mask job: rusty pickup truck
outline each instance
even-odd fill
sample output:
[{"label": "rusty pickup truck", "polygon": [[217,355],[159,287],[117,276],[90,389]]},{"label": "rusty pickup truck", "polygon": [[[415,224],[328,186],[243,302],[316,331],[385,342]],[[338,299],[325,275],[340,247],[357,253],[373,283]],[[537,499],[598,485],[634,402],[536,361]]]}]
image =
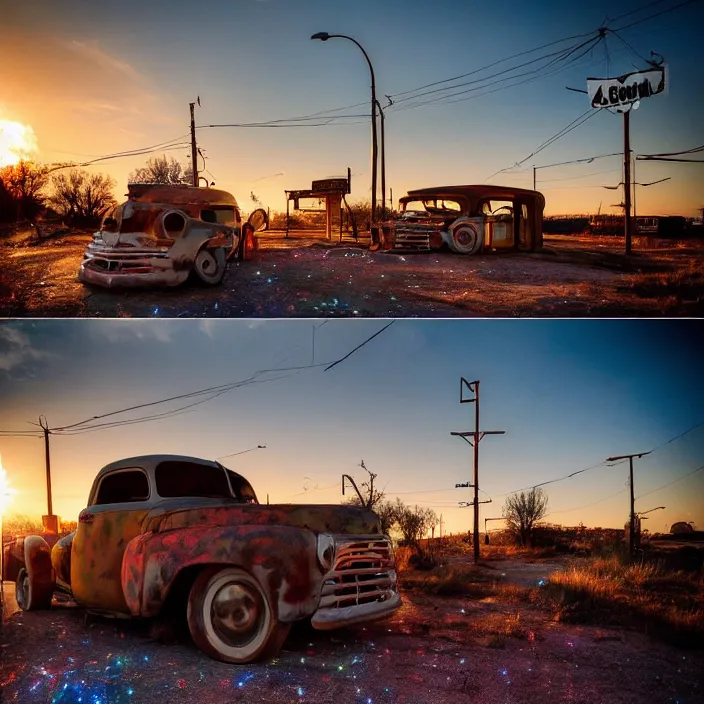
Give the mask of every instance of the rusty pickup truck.
[{"label": "rusty pickup truck", "polygon": [[237,255],[241,259],[249,259],[256,248],[255,226],[250,222],[244,223],[236,200],[230,193],[221,190],[183,185],[129,184],[128,200],[110,210],[86,250],[80,267],[79,278],[82,282],[106,287],[177,286],[193,274],[205,285],[218,285],[225,275],[228,261]]},{"label": "rusty pickup truck", "polygon": [[273,656],[280,649],[293,622],[308,618],[314,628],[328,630],[390,616],[401,605],[390,538],[381,534],[378,516],[368,509],[337,505],[261,505],[248,480],[217,462],[176,455],[150,455],[117,461],[101,469],[94,481],[86,508],[80,512],[77,529],[49,546],[42,536],[19,537],[10,547],[4,578],[16,581],[16,602],[25,611],[50,608],[55,592],[63,592],[89,612],[109,617],[186,619],[193,642],[210,657],[232,663],[245,663]]}]

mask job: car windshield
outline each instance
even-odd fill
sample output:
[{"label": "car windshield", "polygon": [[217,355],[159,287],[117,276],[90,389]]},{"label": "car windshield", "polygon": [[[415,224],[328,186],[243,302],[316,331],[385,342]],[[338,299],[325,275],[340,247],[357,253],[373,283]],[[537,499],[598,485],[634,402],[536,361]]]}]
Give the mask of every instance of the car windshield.
[{"label": "car windshield", "polygon": [[461,212],[461,207],[459,203],[451,199],[437,198],[425,198],[427,199],[406,201],[404,204],[403,210],[407,212],[427,212],[432,214],[457,213]]}]

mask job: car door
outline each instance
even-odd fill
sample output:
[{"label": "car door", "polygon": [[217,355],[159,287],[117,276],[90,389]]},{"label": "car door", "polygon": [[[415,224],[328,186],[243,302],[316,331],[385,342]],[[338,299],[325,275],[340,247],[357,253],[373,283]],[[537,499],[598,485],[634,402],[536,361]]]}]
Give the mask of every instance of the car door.
[{"label": "car door", "polygon": [[121,579],[122,560],[127,543],[141,531],[143,521],[151,507],[149,482],[146,472],[140,468],[127,468],[109,472],[102,477],[91,499],[91,505],[80,513],[71,553],[71,586],[74,599],[82,606],[99,611],[115,613],[129,613],[123,594]]}]

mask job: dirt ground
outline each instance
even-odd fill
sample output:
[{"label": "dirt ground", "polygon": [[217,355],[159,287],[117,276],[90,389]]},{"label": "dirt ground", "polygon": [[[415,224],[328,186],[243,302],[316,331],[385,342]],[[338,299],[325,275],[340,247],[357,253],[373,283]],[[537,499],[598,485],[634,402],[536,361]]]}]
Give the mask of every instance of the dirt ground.
[{"label": "dirt ground", "polygon": [[81,285],[76,276],[90,233],[69,233],[39,244],[28,244],[26,239],[7,237],[0,240],[0,317],[462,317],[542,317],[699,316],[704,314],[704,302],[642,297],[620,290],[634,276],[633,269],[667,266],[683,268],[704,262],[704,248],[636,242],[637,256],[627,259],[619,254],[623,244],[615,237],[546,236],[544,254],[488,254],[466,257],[449,253],[395,254],[371,251],[350,241],[331,246],[300,233],[286,240],[281,233],[264,233],[257,260],[232,264],[221,286],[207,288],[191,282],[174,289],[116,291]]},{"label": "dirt ground", "polygon": [[[494,598],[439,597],[404,591],[404,606],[393,618],[372,625],[327,633],[300,627],[292,632],[277,660],[249,666],[232,666],[210,660],[185,639],[166,643],[153,640],[144,625],[103,620],[85,623],[81,610],[60,605],[47,612],[17,613],[10,584],[5,587],[6,610],[0,642],[0,698],[5,702],[40,702],[102,704],[206,701],[210,704],[229,702],[353,702],[361,704],[467,702],[603,704],[647,703],[696,704],[704,701],[704,653],[674,648],[640,634],[558,623],[536,607]],[[535,585],[561,563],[552,561],[529,564],[514,560],[491,563],[491,574],[504,583]],[[483,634],[492,631],[494,621],[514,623],[510,635],[500,638]]]}]

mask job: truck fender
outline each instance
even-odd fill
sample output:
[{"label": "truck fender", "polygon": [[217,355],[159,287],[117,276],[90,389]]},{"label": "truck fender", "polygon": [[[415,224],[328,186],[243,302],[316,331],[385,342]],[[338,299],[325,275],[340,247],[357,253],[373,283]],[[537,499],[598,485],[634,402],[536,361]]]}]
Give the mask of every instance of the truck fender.
[{"label": "truck fender", "polygon": [[19,607],[26,611],[50,607],[55,585],[55,578],[51,560],[51,550],[48,543],[40,536],[27,536],[22,539],[18,540],[15,555],[19,552],[22,558],[22,562],[16,580],[16,596]]},{"label": "truck fender", "polygon": [[317,561],[317,537],[312,531],[286,526],[239,525],[235,526],[195,526],[170,530],[160,533],[146,533],[135,537],[127,544],[122,563],[122,588],[127,605],[133,616],[150,617],[159,613],[176,579],[184,570],[217,565],[240,567],[256,577],[266,592],[280,622],[291,622],[313,615],[318,605],[324,575]]}]

